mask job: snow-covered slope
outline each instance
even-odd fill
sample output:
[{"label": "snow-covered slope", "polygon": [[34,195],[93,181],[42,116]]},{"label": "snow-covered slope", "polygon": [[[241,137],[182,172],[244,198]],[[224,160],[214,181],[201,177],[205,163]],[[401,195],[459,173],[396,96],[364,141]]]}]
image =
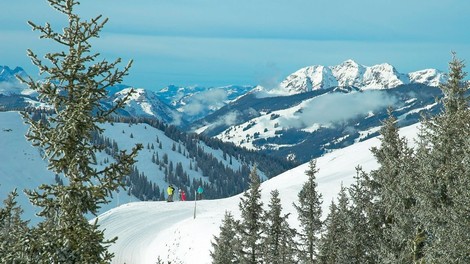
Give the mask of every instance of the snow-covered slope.
[{"label": "snow-covered slope", "polygon": [[313,90],[332,87],[338,86],[338,80],[334,76],[332,70],[328,67],[319,65],[302,68],[289,76],[280,84],[289,90],[290,94],[312,91]]},{"label": "snow-covered slope", "polygon": [[38,186],[43,183],[52,183],[54,180],[54,175],[46,169],[47,165],[41,157],[39,150],[31,145],[25,138],[27,127],[17,112],[7,112],[5,113],[0,113],[0,192],[0,200],[4,200],[7,196],[7,194],[16,188],[20,195],[18,200],[25,212],[25,216],[29,219],[33,218],[35,210],[30,204],[26,197],[22,192],[25,189],[30,189]]},{"label": "snow-covered slope", "polygon": [[[105,129],[104,136],[109,142],[115,143],[120,150],[129,150],[139,142],[145,147],[139,152],[135,166],[141,176],[145,176],[148,181],[162,190],[168,186],[168,181],[165,177],[165,172],[170,166],[173,171],[177,170],[179,163],[188,180],[186,184],[177,185],[178,189],[184,187],[190,189],[189,185],[195,181],[208,182],[208,178],[200,168],[196,170],[197,163],[195,157],[189,157],[189,151],[185,145],[172,139],[163,131],[146,124],[107,123],[101,125]],[[0,112],[0,202],[4,200],[9,192],[16,188],[20,194],[19,202],[24,210],[24,219],[32,219],[33,224],[39,220],[33,215],[37,212],[37,208],[33,208],[22,191],[26,189],[33,189],[44,183],[53,183],[55,179],[54,174],[47,170],[47,163],[42,157],[43,153],[24,138],[28,128],[18,112]],[[240,170],[243,164],[237,157],[226,159],[222,149],[214,149],[201,142],[195,141],[195,145],[202,147],[200,153],[208,153],[223,166],[234,171]],[[114,194],[111,203],[104,205],[100,213],[124,203],[131,201],[139,201],[136,197],[128,195],[128,192],[123,191]],[[97,154],[97,166],[101,167],[113,160],[112,156],[102,152]],[[165,160],[165,155],[168,164],[157,165],[154,161],[158,156],[161,160]],[[135,189],[142,187],[132,182]],[[159,198],[159,193],[155,193],[156,197]],[[266,177],[261,171],[260,175]],[[174,178],[172,183],[177,182]],[[174,145],[177,149],[173,150]]]},{"label": "snow-covered slope", "polygon": [[423,70],[404,74],[397,71],[395,67],[387,63],[370,66],[361,65],[352,60],[348,60],[338,65],[329,67],[320,65],[310,66],[300,69],[285,78],[281,83],[279,89],[275,89],[276,94],[283,90],[287,94],[294,94],[319,89],[324,89],[338,86],[342,87],[349,86],[357,87],[363,90],[370,89],[382,89],[393,88],[403,84],[414,83],[421,83],[430,86],[437,86],[444,81],[444,74],[438,70],[432,69]]},{"label": "snow-covered slope", "polygon": [[[160,100],[155,93],[149,90],[144,89],[140,88],[134,88],[134,93],[130,97],[125,106],[124,111],[128,112],[132,116],[141,116],[154,117],[167,123],[175,123],[179,126],[180,118],[180,114],[172,108],[167,105]],[[129,93],[132,88],[126,88],[117,92],[111,97],[114,102],[122,99]]]},{"label": "snow-covered slope", "polygon": [[218,87],[203,87],[199,86],[179,87],[174,85],[170,85],[156,92],[156,94],[162,101],[178,110],[186,121],[191,122],[206,116],[226,105],[230,102],[252,90],[254,86],[245,85],[243,86],[233,85]]},{"label": "snow-covered slope", "polygon": [[[18,201],[24,211],[23,218],[35,223],[39,220],[34,214],[38,212],[38,208],[32,207],[22,190],[29,189],[34,189],[44,183],[54,183],[54,174],[47,170],[47,163],[42,157],[42,153],[39,149],[34,147],[27,141],[25,137],[28,127],[24,124],[23,120],[18,112],[0,112],[0,202],[7,198],[7,194],[16,188],[19,194]],[[117,206],[122,202],[139,201],[134,197],[128,196],[126,192],[114,193],[112,201],[108,204],[103,206],[101,212],[103,212]],[[106,158],[110,159],[110,157],[103,153],[97,156],[98,162],[102,162]]]},{"label": "snow-covered slope", "polygon": [[[111,210],[99,216],[99,223],[105,231],[105,235],[109,238],[117,236],[119,240],[109,249],[116,255],[112,263],[138,263],[143,264],[156,262],[158,257],[164,260],[176,261],[176,263],[211,263],[210,253],[213,236],[218,235],[220,225],[226,211],[230,211],[239,219],[238,206],[240,195],[224,199],[198,201],[196,207],[196,219],[193,218],[195,201],[169,203],[163,202],[143,202],[126,204]],[[328,206],[340,189],[341,184],[348,186],[352,183],[356,165],[361,165],[366,172],[378,166],[369,151],[372,146],[376,146],[380,143],[377,137],[325,155],[317,160],[318,173],[317,178],[319,189],[323,196],[323,214],[327,214]],[[307,178],[305,174],[309,164],[304,164],[261,184],[262,197],[265,207],[269,203],[270,192],[275,189],[279,190],[284,213],[291,213],[289,221],[293,227],[298,228],[299,224],[292,203],[297,201],[297,195]],[[415,125],[401,129],[401,135],[411,138],[415,136],[418,130],[418,126]]]},{"label": "snow-covered slope", "polygon": [[[26,79],[27,74],[22,68],[17,67],[13,70],[7,66],[0,66],[0,109],[11,110],[21,109],[29,107],[36,108],[51,108],[37,99],[37,92],[29,88],[15,77],[20,76]],[[149,117],[154,117],[169,124],[179,125],[185,123],[181,118],[182,114],[172,107],[166,104],[159,99],[155,92],[140,88],[136,88],[134,93],[127,103],[126,108],[120,111],[121,114],[126,116]],[[124,97],[132,87],[125,85],[117,85],[108,89],[109,97],[101,103],[110,106],[113,102]]]},{"label": "snow-covered slope", "polygon": [[421,114],[432,115],[438,113],[441,105],[436,103],[436,98],[442,97],[442,93],[438,88],[419,84],[407,84],[391,89],[371,89],[363,91],[352,87],[321,89],[287,96],[267,97],[258,96],[254,93],[245,96],[194,124],[194,131],[218,138],[226,142],[230,142],[248,149],[260,151],[268,155],[292,159],[302,163],[319,156],[333,149],[341,148],[354,143],[376,135],[377,128],[388,115],[388,107],[394,108],[392,114],[399,119],[398,126],[406,126],[418,122]]},{"label": "snow-covered slope", "polygon": [[442,72],[435,69],[424,69],[426,70],[415,71],[417,72],[412,72],[408,74],[411,83],[421,83],[426,84],[430,86],[438,86],[446,80],[446,75]]}]

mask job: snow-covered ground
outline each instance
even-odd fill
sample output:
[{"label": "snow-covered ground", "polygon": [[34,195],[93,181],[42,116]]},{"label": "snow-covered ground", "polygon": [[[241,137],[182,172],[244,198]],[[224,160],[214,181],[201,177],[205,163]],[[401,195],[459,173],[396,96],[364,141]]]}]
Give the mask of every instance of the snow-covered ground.
[{"label": "snow-covered ground", "polygon": [[[211,263],[210,253],[213,236],[218,235],[220,225],[226,211],[230,211],[239,219],[238,206],[241,194],[227,199],[197,201],[196,218],[194,218],[194,201],[168,203],[164,202],[141,202],[125,204],[106,212],[98,217],[101,226],[109,238],[117,236],[119,240],[109,249],[116,254],[113,263],[126,264],[140,263],[156,263],[159,256],[162,260],[171,260],[177,263]],[[374,138],[327,154],[317,160],[317,166],[320,170],[317,176],[320,191],[323,196],[323,209],[325,217],[328,211],[328,207],[339,191],[342,183],[345,187],[350,185],[356,172],[355,167],[360,164],[365,171],[375,169],[377,165],[370,152],[370,147],[379,145],[379,140]],[[297,195],[307,178],[305,172],[308,168],[308,164],[304,164],[262,183],[262,199],[265,205],[269,203],[271,190],[279,189],[284,213],[292,213],[289,220],[292,227],[298,228],[298,221],[292,203],[297,201]],[[418,129],[418,124],[401,129],[401,135],[410,139],[416,136]]]},{"label": "snow-covered ground", "polygon": [[37,209],[32,207],[27,198],[22,191],[25,189],[32,189],[44,183],[54,183],[54,174],[47,170],[47,164],[41,157],[39,149],[34,147],[26,140],[25,135],[27,131],[27,126],[25,125],[18,112],[2,112],[0,116],[0,201],[6,199],[8,193],[15,189],[19,192],[18,202],[25,212],[26,219],[32,219],[32,223],[38,221],[34,217],[34,212],[37,212]]},{"label": "snow-covered ground", "polygon": [[[18,203],[24,209],[23,219],[30,220],[32,225],[41,220],[35,216],[39,209],[32,206],[23,192],[26,189],[34,189],[45,183],[54,183],[55,175],[47,169],[48,164],[42,157],[42,153],[40,149],[32,146],[25,136],[28,128],[18,111],[0,112],[0,203],[7,197],[8,193],[16,188],[19,194]],[[160,159],[167,153],[170,162],[176,164],[181,163],[191,180],[198,179],[208,180],[203,175],[201,170],[195,170],[189,169],[197,163],[184,155],[188,152],[185,146],[167,137],[164,132],[145,124],[135,124],[131,125],[123,123],[106,124],[101,125],[105,130],[103,135],[118,144],[119,148],[129,150],[139,142],[145,148],[139,152],[136,165],[140,173],[144,173],[148,179],[162,188],[166,188],[167,184],[164,179],[164,172],[152,160],[152,156],[159,155]],[[114,193],[110,203],[103,205],[99,212],[103,213],[124,203],[138,201],[137,198],[122,190],[118,193]],[[213,149],[200,141],[200,146],[206,153],[210,153],[224,164],[234,170],[241,169],[242,163],[234,157],[230,160],[223,159],[223,151]],[[98,167],[107,165],[106,160],[112,161],[112,157],[103,152],[97,154]],[[182,153],[172,150],[173,145],[181,147]],[[90,219],[95,216],[89,215]],[[262,173],[263,178],[267,177]]]}]

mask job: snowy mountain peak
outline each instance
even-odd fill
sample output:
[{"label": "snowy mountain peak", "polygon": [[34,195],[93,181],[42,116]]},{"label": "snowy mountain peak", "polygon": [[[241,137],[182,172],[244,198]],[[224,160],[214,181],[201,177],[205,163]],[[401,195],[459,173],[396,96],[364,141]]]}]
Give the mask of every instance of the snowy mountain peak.
[{"label": "snowy mountain peak", "polygon": [[286,78],[280,85],[292,91],[292,93],[297,93],[310,91],[325,88],[331,87],[338,86],[338,81],[333,75],[332,70],[328,67],[320,65],[316,65],[303,68],[297,71]]},{"label": "snowy mountain peak", "polygon": [[422,70],[409,73],[408,76],[411,82],[414,83],[421,83],[426,84],[430,86],[438,86],[442,83],[446,81],[446,77],[445,73],[435,69],[424,69],[426,70]]},{"label": "snowy mountain peak", "polygon": [[402,84],[406,84],[410,82],[406,75],[399,73],[395,68],[395,67],[387,63],[376,65],[369,67],[367,67],[365,72],[363,76],[363,85],[359,88],[366,89],[383,89],[392,88]]},{"label": "snowy mountain peak", "polygon": [[13,70],[7,66],[0,66],[0,81],[11,81],[15,79],[16,79],[15,75],[25,75],[25,71],[20,67],[17,67],[14,69]]},{"label": "snowy mountain peak", "polygon": [[332,68],[332,72],[334,76],[338,81],[338,86],[358,86],[362,83],[364,74],[366,69],[366,67],[350,59],[336,66],[330,67]]},{"label": "snowy mountain peak", "polygon": [[134,116],[148,116],[155,117],[167,123],[172,123],[176,122],[177,112],[172,109],[160,100],[154,92],[142,88],[125,88],[120,91],[115,93],[112,99],[114,103],[118,100],[122,99],[133,89],[134,93],[130,97],[126,104],[124,110],[130,114]]},{"label": "snowy mountain peak", "polygon": [[414,72],[407,74],[400,73],[393,65],[386,63],[370,66],[364,66],[351,59],[349,59],[336,66],[327,66],[317,65],[305,67],[293,73],[280,83],[280,87],[285,90],[289,94],[294,94],[313,90],[329,88],[337,86],[343,87],[348,86],[354,86],[363,90],[370,89],[385,89],[397,87],[398,85],[412,83],[422,83],[431,86],[437,86],[445,80],[444,75],[439,71],[434,69],[430,69]]},{"label": "snowy mountain peak", "polygon": [[21,83],[15,76],[19,75],[23,77],[27,76],[26,72],[20,67],[15,67],[17,68],[12,69],[7,66],[0,66],[0,94],[9,96],[10,95],[18,95],[22,94],[25,95],[29,95],[35,92],[27,88],[27,86]]}]

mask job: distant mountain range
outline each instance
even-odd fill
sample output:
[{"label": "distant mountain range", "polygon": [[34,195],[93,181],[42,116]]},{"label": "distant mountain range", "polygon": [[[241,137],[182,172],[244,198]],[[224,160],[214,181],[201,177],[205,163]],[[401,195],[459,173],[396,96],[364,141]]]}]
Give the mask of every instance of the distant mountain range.
[{"label": "distant mountain range", "polygon": [[[277,95],[289,95],[321,89],[328,89],[334,87],[355,87],[361,90],[393,88],[405,84],[421,83],[430,86],[437,86],[445,80],[445,76],[441,71],[434,69],[428,69],[405,74],[400,73],[391,65],[386,63],[368,67],[357,63],[351,59],[335,66],[326,66],[318,65],[305,67],[287,76],[284,80],[280,82],[279,87],[268,89],[259,86],[243,85],[236,85],[217,87],[207,87],[197,86],[183,87],[170,85],[158,91],[153,91],[135,87],[137,93],[131,99],[122,113],[122,115],[155,117],[165,122],[185,127],[189,124],[207,116],[244,95],[253,91],[262,91]],[[9,108],[36,107],[46,107],[36,99],[36,93],[17,80],[15,75],[27,76],[26,72],[20,67],[12,69],[7,66],[0,66],[0,106]],[[132,86],[124,85],[109,88],[110,99],[108,104],[121,97]]]},{"label": "distant mountain range", "polygon": [[304,162],[322,155],[332,150],[341,148],[377,135],[382,121],[387,118],[387,108],[391,107],[395,110],[391,113],[399,119],[398,126],[404,126],[419,122],[421,115],[434,114],[438,112],[441,106],[434,101],[443,95],[438,88],[421,84],[404,84],[392,89],[363,90],[353,87],[340,87],[321,89],[285,96],[265,97],[263,93],[250,93],[194,123],[192,129],[200,133],[221,139],[249,149],[260,151],[265,154],[292,159],[298,162]]},{"label": "distant mountain range", "polygon": [[[158,91],[134,88],[135,93],[127,103],[126,107],[119,112],[122,116],[154,118],[179,127],[184,130],[218,138],[252,150],[257,150],[267,154],[302,162],[321,155],[333,149],[340,148],[376,135],[381,121],[386,117],[387,107],[393,107],[401,125],[418,122],[422,113],[436,113],[440,107],[435,102],[435,98],[441,96],[440,90],[435,87],[445,81],[445,74],[436,69],[428,69],[404,74],[400,73],[391,65],[386,63],[372,66],[364,66],[352,60],[348,60],[336,66],[326,66],[316,65],[303,68],[287,76],[277,87],[245,86],[203,87],[198,86],[182,87],[171,85]],[[48,107],[38,101],[33,92],[22,85],[14,78],[15,74],[27,75],[19,66],[13,70],[5,66],[0,69],[0,109],[20,109],[26,107]],[[120,85],[109,89],[109,100],[102,101],[104,105],[110,105],[129,91],[132,86]]]},{"label": "distant mountain range", "polygon": [[293,73],[281,82],[280,87],[290,94],[292,94],[320,89],[326,89],[334,87],[343,87],[354,86],[362,90],[373,89],[382,89],[393,88],[405,84],[421,83],[430,86],[437,86],[445,80],[445,76],[443,72],[435,69],[429,69],[403,74],[398,72],[395,67],[387,63],[371,66],[366,66],[359,64],[352,60],[348,60],[336,66],[326,66],[318,65],[305,67]]}]

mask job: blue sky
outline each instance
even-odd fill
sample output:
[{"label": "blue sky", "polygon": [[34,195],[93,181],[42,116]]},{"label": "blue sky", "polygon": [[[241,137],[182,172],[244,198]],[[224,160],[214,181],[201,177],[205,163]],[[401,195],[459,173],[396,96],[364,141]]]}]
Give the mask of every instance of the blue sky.
[{"label": "blue sky", "polygon": [[[110,19],[99,39],[94,41],[93,51],[101,53],[101,58],[113,60],[119,57],[126,61],[133,59],[134,63],[129,75],[124,80],[125,84],[157,90],[170,84],[216,86],[232,84],[251,84],[274,85],[299,68],[312,65],[336,65],[350,58],[361,64],[370,65],[386,62],[393,64],[402,73],[428,68],[435,68],[446,71],[451,51],[456,51],[460,59],[470,60],[470,41],[469,20],[470,0],[328,0],[188,0],[83,0],[77,12],[85,19],[101,14]],[[31,20],[39,25],[49,21],[57,30],[65,22],[64,18],[48,6],[46,0],[15,0],[3,5],[0,20],[0,65],[21,66],[33,75],[37,73],[26,55],[27,47],[41,55],[52,49],[51,42],[38,39],[39,33],[32,32],[26,21]]]}]

